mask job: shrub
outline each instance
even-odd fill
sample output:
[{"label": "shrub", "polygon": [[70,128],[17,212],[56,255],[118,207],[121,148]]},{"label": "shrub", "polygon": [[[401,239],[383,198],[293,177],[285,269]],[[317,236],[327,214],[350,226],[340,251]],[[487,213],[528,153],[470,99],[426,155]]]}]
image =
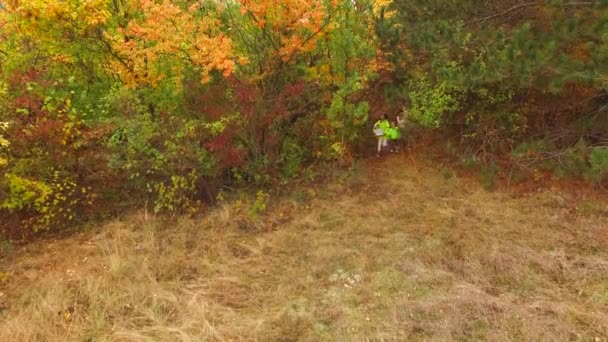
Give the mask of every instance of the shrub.
[{"label": "shrub", "polygon": [[305,160],[307,154],[304,147],[300,144],[293,138],[286,138],[283,143],[279,159],[281,166],[283,176],[287,178],[292,178],[301,170],[302,164]]},{"label": "shrub", "polygon": [[588,176],[592,181],[597,182],[605,181],[608,177],[608,147],[597,147],[592,149],[589,158],[590,170],[589,168]]},{"label": "shrub", "polygon": [[8,160],[6,155],[6,151],[10,145],[10,142],[5,138],[1,132],[7,130],[9,126],[9,122],[0,122],[0,168],[7,165],[8,164]]},{"label": "shrub", "polygon": [[433,84],[425,74],[410,83],[411,89],[409,94],[410,106],[408,110],[403,110],[404,114],[412,121],[417,123],[424,127],[431,128],[439,128],[444,121],[444,116],[459,109],[460,105],[458,93],[447,81],[440,81]]},{"label": "shrub", "polygon": [[35,231],[66,226],[71,222],[88,207],[92,205],[96,196],[90,192],[91,188],[80,186],[74,181],[60,175],[59,171],[55,171],[50,181],[46,183],[41,181],[31,180],[12,174],[5,174],[6,190],[7,196],[5,200],[0,203],[0,208],[12,212],[24,212],[32,214],[27,221]]},{"label": "shrub", "polygon": [[267,203],[270,195],[266,192],[261,190],[257,192],[255,200],[251,206],[249,212],[250,216],[255,219],[257,219],[261,213],[262,214],[265,211],[267,207]]},{"label": "shrub", "polygon": [[195,171],[192,171],[189,175],[185,176],[177,175],[171,176],[170,182],[158,182],[149,187],[149,191],[155,193],[155,199],[154,212],[157,213],[165,212],[174,213],[179,213],[185,210],[195,210],[200,201],[192,198],[195,193],[196,187],[197,176]]}]

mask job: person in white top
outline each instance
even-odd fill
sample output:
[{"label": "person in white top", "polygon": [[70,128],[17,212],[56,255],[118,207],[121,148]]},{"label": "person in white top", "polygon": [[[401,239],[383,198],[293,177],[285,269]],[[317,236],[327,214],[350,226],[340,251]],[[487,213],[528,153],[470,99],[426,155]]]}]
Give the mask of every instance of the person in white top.
[{"label": "person in white top", "polygon": [[400,128],[404,128],[405,124],[405,120],[402,118],[402,114],[398,114],[396,118],[398,127]]},{"label": "person in white top", "polygon": [[388,148],[388,143],[387,134],[390,127],[390,122],[388,119],[388,115],[384,114],[381,119],[374,124],[373,131],[378,140],[377,151],[377,157],[379,157],[384,149]]}]

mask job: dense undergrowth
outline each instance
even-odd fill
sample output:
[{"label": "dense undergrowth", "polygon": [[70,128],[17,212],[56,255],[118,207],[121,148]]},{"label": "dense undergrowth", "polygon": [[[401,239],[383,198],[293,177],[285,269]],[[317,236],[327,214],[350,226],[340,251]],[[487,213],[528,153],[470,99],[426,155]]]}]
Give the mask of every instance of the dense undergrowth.
[{"label": "dense undergrowth", "polygon": [[409,119],[408,140],[418,136],[412,132],[432,133],[431,145],[440,146],[461,166],[481,171],[486,179],[515,169],[522,179],[548,170],[560,177],[578,177],[601,187],[605,185],[608,167],[606,107],[608,9],[602,1],[577,2],[559,1],[424,1],[410,0],[216,1],[138,0],[50,1],[8,1],[0,7],[0,230],[13,238],[44,230],[57,230],[92,219],[111,217],[127,208],[147,206],[157,213],[188,213],[215,201],[230,189],[255,188],[262,202],[268,189],[313,179],[325,170],[350,165],[372,145],[370,125],[378,115],[403,113]]}]

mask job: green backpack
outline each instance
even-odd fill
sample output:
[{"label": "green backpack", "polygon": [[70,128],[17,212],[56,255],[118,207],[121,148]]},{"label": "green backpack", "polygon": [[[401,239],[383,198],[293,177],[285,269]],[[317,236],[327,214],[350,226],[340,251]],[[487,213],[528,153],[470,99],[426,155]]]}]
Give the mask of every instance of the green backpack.
[{"label": "green backpack", "polygon": [[395,140],[399,139],[401,134],[400,133],[399,129],[396,127],[393,127],[389,128],[387,135],[390,140]]}]

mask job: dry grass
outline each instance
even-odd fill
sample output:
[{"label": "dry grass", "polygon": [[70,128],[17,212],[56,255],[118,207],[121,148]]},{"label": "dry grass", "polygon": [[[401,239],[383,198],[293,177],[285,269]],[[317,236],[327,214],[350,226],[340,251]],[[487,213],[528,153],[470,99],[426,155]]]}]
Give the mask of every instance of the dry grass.
[{"label": "dry grass", "polygon": [[456,177],[448,179],[429,168],[416,169],[396,159],[389,165],[369,165],[351,178],[318,192],[310,202],[282,199],[259,224],[242,224],[233,207],[226,206],[205,217],[168,224],[142,213],[103,227],[97,235],[87,234],[60,241],[37,243],[17,252],[12,262],[4,261],[10,275],[3,289],[5,303],[0,315],[0,341],[90,341],[313,340],[569,340],[607,341],[608,331],[608,234],[606,203],[550,191],[523,196],[502,192],[489,193]]}]

